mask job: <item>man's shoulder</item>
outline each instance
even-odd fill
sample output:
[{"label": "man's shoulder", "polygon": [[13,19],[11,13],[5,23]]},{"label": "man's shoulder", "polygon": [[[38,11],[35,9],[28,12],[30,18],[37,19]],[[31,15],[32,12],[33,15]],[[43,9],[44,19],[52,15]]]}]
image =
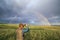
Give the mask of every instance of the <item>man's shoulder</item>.
[{"label": "man's shoulder", "polygon": [[20,29],[17,29],[16,32],[21,31]]}]

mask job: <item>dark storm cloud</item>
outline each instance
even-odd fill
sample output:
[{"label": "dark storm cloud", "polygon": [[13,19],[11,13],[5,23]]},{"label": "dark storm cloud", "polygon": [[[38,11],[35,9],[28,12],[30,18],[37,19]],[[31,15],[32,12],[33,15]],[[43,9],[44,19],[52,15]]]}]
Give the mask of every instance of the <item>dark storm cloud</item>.
[{"label": "dark storm cloud", "polygon": [[[15,15],[21,16],[23,15],[20,15],[17,14],[17,8],[14,12],[12,4],[10,5],[11,4],[7,5],[5,1],[7,0],[0,0],[0,18],[8,17],[15,16],[17,16]],[[19,10],[21,10],[21,8],[18,9]]]},{"label": "dark storm cloud", "polygon": [[0,3],[0,17],[8,17],[9,15],[13,16],[11,14],[14,12],[10,9],[12,8],[8,9],[8,7],[5,2],[2,1],[2,3]]},{"label": "dark storm cloud", "polygon": [[[15,23],[16,21],[16,23],[20,22],[27,23],[39,23],[37,24],[41,23],[45,24],[43,23],[48,23],[49,20],[49,22],[53,22],[53,23],[57,21],[58,22],[60,22],[59,20],[60,20],[59,16],[60,18],[60,8],[59,10],[60,6],[59,4],[60,4],[59,0],[0,0],[0,21],[2,21],[2,20],[7,22],[8,20],[8,23],[12,23],[10,22]],[[56,17],[57,15],[58,17],[54,19],[54,17]],[[58,18],[58,19],[57,20],[57,18]],[[53,21],[54,20],[56,21]]]}]

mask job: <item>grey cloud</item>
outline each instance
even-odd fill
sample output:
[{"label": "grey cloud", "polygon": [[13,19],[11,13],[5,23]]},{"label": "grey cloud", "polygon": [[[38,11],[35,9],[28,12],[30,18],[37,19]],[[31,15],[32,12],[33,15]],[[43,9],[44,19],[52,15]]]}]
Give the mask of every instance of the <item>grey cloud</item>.
[{"label": "grey cloud", "polygon": [[[47,23],[46,21],[48,21],[49,20],[49,23],[51,20],[47,19],[50,18],[51,16],[56,16],[56,15],[59,16],[59,14],[60,14],[58,10],[59,10],[59,6],[58,6],[59,3],[58,0],[0,0],[0,18],[3,18],[4,19],[4,18],[8,20],[8,19],[11,19],[9,20],[10,21],[10,20],[12,21],[15,20],[15,23],[16,21],[19,21],[19,22],[25,22],[25,23],[29,23],[31,19],[32,21],[35,21],[35,23],[44,23],[44,22]],[[34,19],[37,19],[37,20],[34,20]],[[16,18],[14,19],[15,16]],[[42,19],[44,20],[42,21]],[[60,20],[59,18],[58,20]],[[26,21],[26,20],[28,20]],[[37,15],[36,14],[37,14]],[[42,16],[41,16],[42,15]],[[43,18],[44,17],[44,18]],[[17,19],[16,18],[17,18]],[[21,18],[21,19],[20,19]],[[15,19],[16,19],[16,20]],[[19,21],[20,20],[20,21]],[[53,21],[53,20],[52,20]]]}]

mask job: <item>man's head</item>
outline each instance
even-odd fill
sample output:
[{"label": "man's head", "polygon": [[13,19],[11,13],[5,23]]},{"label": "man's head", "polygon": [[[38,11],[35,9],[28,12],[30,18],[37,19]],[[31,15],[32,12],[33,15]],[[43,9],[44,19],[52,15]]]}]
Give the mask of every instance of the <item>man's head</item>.
[{"label": "man's head", "polygon": [[21,29],[25,28],[23,27],[27,25],[25,24],[20,23],[19,26],[20,30]]}]

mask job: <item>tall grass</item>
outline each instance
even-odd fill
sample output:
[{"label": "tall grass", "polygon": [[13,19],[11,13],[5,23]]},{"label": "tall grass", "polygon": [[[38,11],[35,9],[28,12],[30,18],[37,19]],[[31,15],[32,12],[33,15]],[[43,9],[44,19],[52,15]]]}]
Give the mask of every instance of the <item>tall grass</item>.
[{"label": "tall grass", "polygon": [[[24,36],[24,40],[60,40],[60,27],[56,26],[57,27],[53,26],[49,27],[47,26],[31,26],[29,32],[25,33]],[[18,25],[14,24],[15,25],[11,24],[13,25],[9,24],[11,25],[7,24],[9,25],[5,24],[3,25],[2,23],[0,26],[0,40],[16,40],[16,30],[18,27]]]}]

